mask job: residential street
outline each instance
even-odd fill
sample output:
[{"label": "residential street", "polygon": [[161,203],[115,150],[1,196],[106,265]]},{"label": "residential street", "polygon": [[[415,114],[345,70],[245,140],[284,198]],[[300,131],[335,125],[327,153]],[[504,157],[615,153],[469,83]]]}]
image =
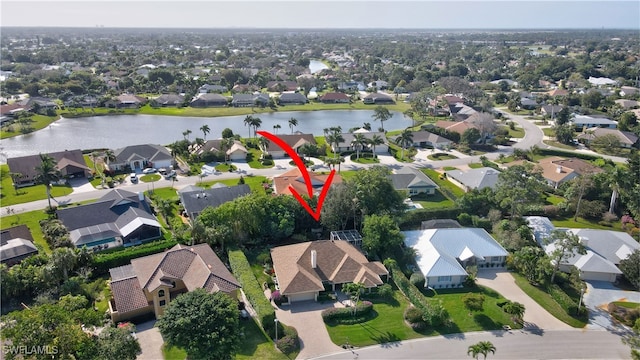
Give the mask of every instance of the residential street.
[{"label": "residential street", "polygon": [[355,354],[346,350],[338,353],[316,358],[325,360],[342,359],[427,359],[467,359],[467,347],[480,341],[491,341],[496,348],[496,354],[489,354],[488,359],[626,359],[630,357],[630,348],[622,343],[619,336],[603,330],[577,330],[546,330],[539,333],[534,333],[522,330],[484,332],[457,334],[412,340],[388,344],[376,345],[354,350]]}]

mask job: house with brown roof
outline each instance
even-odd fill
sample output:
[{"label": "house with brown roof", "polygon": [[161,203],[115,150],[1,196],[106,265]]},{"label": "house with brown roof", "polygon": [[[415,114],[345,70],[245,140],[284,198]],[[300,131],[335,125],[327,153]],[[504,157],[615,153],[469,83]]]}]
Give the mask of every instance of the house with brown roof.
[{"label": "house with brown roof", "polygon": [[316,300],[319,293],[329,286],[334,291],[346,283],[362,283],[368,289],[376,287],[383,284],[382,276],[388,276],[389,272],[380,261],[370,262],[360,250],[347,241],[322,240],[277,247],[270,250],[277,281],[277,285],[282,295],[286,296],[289,302]]},{"label": "house with brown roof", "polygon": [[[83,156],[81,150],[69,150],[65,151],[45,154],[53,158],[56,163],[56,169],[58,169],[64,178],[85,177],[90,176],[91,169],[87,166]],[[34,184],[37,173],[36,168],[40,166],[42,162],[39,155],[31,155],[6,159],[9,170],[15,176],[12,176],[15,187],[29,186]]]},{"label": "house with brown roof", "polygon": [[590,174],[596,174],[602,172],[603,170],[583,160],[576,158],[565,159],[558,157],[551,157],[540,160],[536,167],[540,171],[542,176],[546,179],[550,186],[556,188],[563,183],[581,175]]},{"label": "house with brown roof", "polygon": [[[316,141],[313,134],[294,133],[296,134],[280,134],[277,136],[298,153],[299,153],[299,148],[305,144],[309,144],[316,145]],[[275,143],[270,141],[266,147],[263,151],[270,155],[274,158],[284,158],[288,156],[285,150],[281,148]]]},{"label": "house with brown roof", "polygon": [[319,97],[319,101],[323,103],[348,103],[350,102],[350,98],[347,94],[341,93],[334,92],[330,93],[327,93]]},{"label": "house with brown roof", "polygon": [[449,132],[453,132],[458,133],[461,135],[467,130],[475,127],[471,122],[463,121],[448,121],[440,120],[435,123],[435,126],[446,130]]},{"label": "house with brown roof", "polygon": [[363,103],[366,104],[394,104],[395,102],[392,97],[384,93],[379,93],[375,92],[377,93],[373,93],[366,95],[363,99]]},{"label": "house with brown roof", "polygon": [[105,107],[112,108],[138,108],[147,103],[147,99],[142,97],[131,94],[123,94],[118,96],[114,99],[110,100],[105,103]]},{"label": "house with brown roof", "polygon": [[631,148],[638,145],[638,136],[631,132],[618,130],[619,129],[597,128],[592,128],[584,131],[584,132],[577,136],[578,140],[585,143],[586,145],[590,145],[591,142],[599,137],[610,135],[614,136],[618,139],[620,143],[620,147],[625,148]]},{"label": "house with brown roof", "polygon": [[552,97],[561,96],[566,96],[569,94],[567,90],[556,88],[558,89],[554,89],[547,92],[548,95]]},{"label": "house with brown roof", "polygon": [[[308,194],[306,185],[303,175],[297,167],[273,178],[274,190],[275,194],[293,195],[290,189],[292,186],[300,195],[304,195]],[[310,172],[309,174],[314,194],[319,195],[323,187],[329,176]],[[332,185],[343,182],[341,176],[336,173],[333,178]]]},{"label": "house with brown roof", "polygon": [[228,160],[233,161],[242,161],[247,159],[248,150],[244,147],[240,141],[234,140],[230,147],[226,148],[223,144],[223,139],[214,139],[212,140],[207,140],[203,146],[197,147],[192,148],[191,152],[194,154],[201,155],[207,152],[224,152]]},{"label": "house with brown roof", "polygon": [[108,303],[112,321],[117,322],[153,315],[157,317],[161,316],[168,305],[172,301],[179,295],[200,288],[204,289],[211,293],[222,292],[235,299],[238,295],[239,283],[209,246],[208,244],[189,246],[178,244],[169,250],[161,253],[133,259],[129,265],[110,269],[111,280],[110,285],[112,297]]}]

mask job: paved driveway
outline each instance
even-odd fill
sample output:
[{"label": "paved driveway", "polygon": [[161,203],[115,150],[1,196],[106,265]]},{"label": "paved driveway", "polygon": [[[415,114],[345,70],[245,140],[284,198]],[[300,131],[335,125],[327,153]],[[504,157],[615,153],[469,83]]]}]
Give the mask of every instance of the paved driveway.
[{"label": "paved driveway", "polygon": [[164,342],[159,330],[155,325],[155,320],[143,323],[136,326],[136,333],[141,349],[141,354],[136,358],[139,360],[159,360],[164,358],[161,349]]},{"label": "paved driveway", "polygon": [[521,303],[525,306],[525,315],[524,313],[525,328],[552,330],[559,330],[572,329],[572,327],[559,320],[549,313],[517,286],[513,277],[508,271],[501,270],[479,269],[478,274],[478,284],[488,287],[498,292],[504,297],[509,300]]},{"label": "paved driveway", "polygon": [[589,310],[589,323],[586,328],[595,329],[599,329],[603,328],[612,331],[617,332],[626,330],[617,322],[613,321],[607,310],[608,303],[615,301],[627,301],[640,303],[640,292],[623,290],[617,288],[608,282],[600,281],[586,281],[587,285],[587,290],[584,296],[584,304]]},{"label": "paved driveway", "polygon": [[326,303],[322,304],[310,301],[295,303],[291,305],[283,305],[278,309],[276,309],[276,315],[279,320],[285,324],[296,328],[300,339],[301,351],[296,359],[307,359],[326,354],[335,353],[344,350],[332,342],[327,331],[321,316],[321,311],[335,305],[332,303]]}]

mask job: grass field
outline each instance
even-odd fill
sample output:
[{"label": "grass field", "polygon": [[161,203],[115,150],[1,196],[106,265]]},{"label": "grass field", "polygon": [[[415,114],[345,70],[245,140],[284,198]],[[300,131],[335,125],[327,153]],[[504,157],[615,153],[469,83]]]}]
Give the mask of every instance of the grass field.
[{"label": "grass field", "polygon": [[42,232],[40,227],[39,222],[48,218],[47,214],[42,209],[28,212],[11,215],[2,214],[2,219],[0,222],[0,228],[4,229],[23,224],[27,226],[31,232],[37,247],[42,249],[47,253],[51,253],[48,243],[44,240]]},{"label": "grass field", "polygon": [[432,169],[420,169],[436,183],[439,187],[444,188],[455,196],[460,197],[465,194],[463,190],[449,181],[445,179],[440,179],[440,174]]},{"label": "grass field", "polygon": [[455,207],[455,203],[443,195],[440,190],[436,189],[434,194],[432,195],[418,194],[420,195],[412,196],[411,198],[414,203],[418,203],[426,209],[441,208]]},{"label": "grass field", "polygon": [[[10,175],[8,165],[4,164],[0,166],[0,182],[1,186],[0,191],[0,201],[3,206],[7,206],[35,201],[38,200],[42,200],[47,198],[45,185],[36,185],[15,189]],[[69,186],[53,186],[51,190],[52,197],[64,196],[69,194],[74,190]],[[57,205],[52,199],[52,205]]]},{"label": "grass field", "polygon": [[436,161],[444,160],[457,159],[457,157],[451,154],[441,153],[437,153],[435,154],[426,156],[428,157],[428,159]]},{"label": "grass field", "polygon": [[[51,117],[43,115],[33,115],[31,125],[32,131],[36,131],[44,128],[48,126],[53,122],[60,118],[58,115]],[[0,139],[10,138],[15,136],[22,135],[19,124],[14,124],[10,127],[15,131],[8,131],[8,126],[3,126],[0,132]]]},{"label": "grass field", "polygon": [[612,226],[608,226],[602,225],[597,222],[578,217],[575,222],[571,216],[570,218],[566,218],[552,219],[551,221],[555,227],[562,228],[586,228],[608,230],[614,230],[619,231],[621,230],[621,226],[620,222],[613,222]]},{"label": "grass field", "polygon": [[627,308],[632,309],[640,308],[640,303],[623,301],[615,301],[614,304],[618,306]]}]

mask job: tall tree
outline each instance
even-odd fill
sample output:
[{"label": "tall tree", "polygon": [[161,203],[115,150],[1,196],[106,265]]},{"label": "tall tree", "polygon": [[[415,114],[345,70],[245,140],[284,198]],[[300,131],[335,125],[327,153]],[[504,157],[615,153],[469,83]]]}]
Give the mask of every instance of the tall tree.
[{"label": "tall tree", "polygon": [[326,136],[327,142],[331,145],[335,146],[333,150],[334,150],[334,158],[338,157],[339,151],[339,144],[345,141],[344,138],[341,133],[341,128],[337,127],[339,128],[331,128],[329,131],[328,135]]},{"label": "tall tree", "polygon": [[52,253],[47,264],[47,268],[56,278],[60,280],[65,281],[69,280],[69,272],[73,270],[78,262],[78,255],[74,249],[68,248],[56,248]]},{"label": "tall tree", "polygon": [[393,116],[387,108],[383,106],[379,105],[374,110],[374,114],[372,114],[372,118],[377,121],[380,121],[381,127],[381,129],[384,133],[384,122],[388,120]]},{"label": "tall tree", "polygon": [[512,217],[517,217],[521,215],[527,205],[541,203],[542,201],[541,195],[547,187],[546,182],[542,177],[540,172],[534,170],[532,165],[515,165],[504,171],[499,174],[495,192],[497,200],[502,208],[508,209]]},{"label": "tall tree", "polygon": [[182,133],[184,140],[189,140],[189,135],[193,132],[189,129],[186,130],[182,132]]},{"label": "tall tree", "polygon": [[251,115],[247,115],[244,120],[244,124],[249,130],[249,137],[247,138],[251,138],[251,130],[252,124],[254,117]]},{"label": "tall tree", "polygon": [[262,121],[259,117],[252,117],[251,119],[251,123],[250,123],[254,130],[254,138],[257,137],[257,129],[261,127]]},{"label": "tall tree", "polygon": [[237,305],[233,299],[221,292],[210,294],[205,289],[198,289],[181,295],[168,304],[162,317],[157,321],[157,325],[162,335],[166,340],[168,345],[182,347],[187,353],[190,359],[231,359],[239,348],[240,336],[239,311]]},{"label": "tall tree", "polygon": [[351,144],[356,150],[356,155],[358,161],[359,159],[360,151],[363,150],[364,146],[367,144],[368,140],[362,133],[357,133],[355,134],[354,135],[354,139],[353,139]]},{"label": "tall tree", "polygon": [[413,134],[410,129],[406,129],[402,131],[402,132],[396,139],[396,143],[402,148],[401,157],[401,159],[404,159],[404,154],[405,150],[413,144]]},{"label": "tall tree", "polygon": [[210,134],[210,127],[206,124],[202,125],[200,128],[201,132],[202,131],[204,138],[205,142],[207,136],[209,132]]},{"label": "tall tree", "polygon": [[497,126],[495,122],[492,114],[486,113],[478,113],[472,117],[471,123],[477,128],[481,136],[480,138],[482,143],[486,143],[486,140],[488,136],[493,134],[497,128]]},{"label": "tall tree", "polygon": [[570,144],[575,136],[575,131],[573,126],[571,123],[567,123],[560,125],[556,123],[556,125],[552,127],[557,141],[563,144]]},{"label": "tall tree", "polygon": [[298,120],[296,118],[292,117],[288,120],[288,123],[291,130],[292,135],[294,131],[294,126],[295,128],[298,124]]},{"label": "tall tree", "polygon": [[281,125],[279,124],[275,124],[274,126],[273,124],[274,134],[277,134],[279,129],[281,128]]},{"label": "tall tree", "polygon": [[620,261],[619,267],[622,272],[624,276],[630,283],[634,285],[636,289],[640,289],[640,250],[636,250],[626,258]]},{"label": "tall tree", "polygon": [[35,181],[37,183],[45,185],[47,194],[48,204],[49,208],[51,208],[51,184],[61,179],[62,177],[61,173],[57,168],[57,162],[53,158],[48,155],[44,154],[39,154],[41,164],[35,168],[36,172]]},{"label": "tall tree", "polygon": [[400,231],[397,224],[390,215],[366,215],[364,219],[362,234],[363,234],[363,248],[368,251],[379,255],[386,254],[394,247],[401,246],[405,237]]},{"label": "tall tree", "polygon": [[138,341],[127,327],[105,327],[100,333],[97,338],[97,358],[100,360],[116,359],[123,360],[135,360],[141,352],[141,348]]},{"label": "tall tree", "polygon": [[586,255],[586,249],[581,242],[579,237],[569,231],[561,230],[553,230],[548,239],[547,240],[548,244],[553,244],[553,250],[550,255],[551,260],[553,264],[553,269],[550,282],[553,284],[555,279],[556,274],[563,262],[577,254]]},{"label": "tall tree", "polygon": [[369,144],[371,145],[374,157],[377,157],[376,148],[376,146],[384,144],[385,139],[384,141],[383,137],[378,134],[374,134],[369,140]]}]

